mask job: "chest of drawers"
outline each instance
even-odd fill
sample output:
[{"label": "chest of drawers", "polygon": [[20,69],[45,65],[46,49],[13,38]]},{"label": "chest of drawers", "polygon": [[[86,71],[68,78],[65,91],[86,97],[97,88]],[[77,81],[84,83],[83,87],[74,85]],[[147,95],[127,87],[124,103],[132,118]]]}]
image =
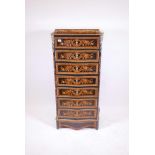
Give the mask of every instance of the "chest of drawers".
[{"label": "chest of drawers", "polygon": [[57,124],[57,128],[71,128],[75,129],[90,128],[94,128],[98,129],[99,113],[99,96],[100,74],[100,68],[101,46],[101,32],[97,29],[56,29],[52,35],[53,39],[53,49],[55,73],[55,82],[56,104],[57,115],[56,120]]}]

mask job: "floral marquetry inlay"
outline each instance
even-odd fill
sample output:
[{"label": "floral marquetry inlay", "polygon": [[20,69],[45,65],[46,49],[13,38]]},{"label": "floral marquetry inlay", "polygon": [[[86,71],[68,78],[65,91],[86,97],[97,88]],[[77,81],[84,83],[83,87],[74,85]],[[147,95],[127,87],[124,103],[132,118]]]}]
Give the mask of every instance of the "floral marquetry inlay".
[{"label": "floral marquetry inlay", "polygon": [[91,77],[83,76],[85,77],[81,76],[66,76],[62,77],[60,76],[58,77],[57,78],[57,85],[64,86],[97,86],[98,82],[97,76],[95,77],[96,76]]},{"label": "floral marquetry inlay", "polygon": [[96,108],[97,106],[97,100],[95,99],[59,99],[58,102],[60,108]]},{"label": "floral marquetry inlay", "polygon": [[73,64],[59,63],[61,64],[57,63],[56,70],[57,68],[57,72],[59,72],[59,74],[71,73],[74,74],[81,74],[88,73],[86,74],[91,74],[95,73],[94,74],[98,73],[98,64],[96,63],[92,63],[86,64],[82,63],[84,64],[80,63],[82,64]]},{"label": "floral marquetry inlay", "polygon": [[90,62],[88,61],[92,62],[95,61],[93,62],[97,62],[99,58],[98,59],[99,55],[99,52],[96,50],[85,51],[79,50],[81,51],[75,50],[70,50],[72,51],[67,50],[65,51],[57,50],[56,53],[56,61],[62,61],[75,62],[73,61],[85,62],[83,61]]},{"label": "floral marquetry inlay", "polygon": [[57,41],[57,47],[75,47],[73,48],[80,47],[97,47],[98,45],[98,43],[96,38],[94,39],[89,39],[91,38],[87,39],[80,38],[78,39],[79,38],[76,39],[72,38],[74,39],[66,38],[58,38]]},{"label": "floral marquetry inlay", "polygon": [[70,96],[73,97],[80,97],[89,96],[87,97],[92,96],[96,96],[97,94],[97,89],[95,88],[83,88],[85,89],[81,88],[82,89],[78,88],[58,88],[58,95],[64,97]]},{"label": "floral marquetry inlay", "polygon": [[87,117],[91,118],[95,118],[96,116],[96,110],[95,109],[91,109],[87,110],[88,109],[84,110],[77,110],[63,109],[59,109],[58,114],[59,112],[59,117],[61,117],[66,118],[64,117],[71,118],[87,118]]},{"label": "floral marquetry inlay", "polygon": [[86,38],[80,37],[76,38],[68,37],[59,37],[61,38],[57,38],[55,41],[56,45],[56,48],[80,48],[78,49],[83,48],[95,49],[99,48],[99,42],[98,38],[94,37],[89,38],[85,37]]}]

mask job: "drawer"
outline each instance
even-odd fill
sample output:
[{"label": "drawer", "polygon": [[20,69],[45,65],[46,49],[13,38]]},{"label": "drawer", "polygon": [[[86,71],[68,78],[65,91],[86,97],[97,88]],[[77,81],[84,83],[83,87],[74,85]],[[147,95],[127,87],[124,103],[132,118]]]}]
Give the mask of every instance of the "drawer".
[{"label": "drawer", "polygon": [[97,50],[56,50],[55,53],[55,60],[59,62],[65,62],[63,61],[68,62],[98,62],[99,60],[99,51]]},{"label": "drawer", "polygon": [[98,88],[71,88],[57,87],[57,97],[81,97],[79,98],[84,97],[97,97],[98,95]]},{"label": "drawer", "polygon": [[72,120],[64,119],[61,119],[57,120],[58,129],[59,128],[71,128],[77,130],[84,128],[94,128],[98,129],[98,122],[99,121],[90,119],[80,120]]},{"label": "drawer", "polygon": [[58,109],[59,108],[89,108],[87,109],[92,108],[97,108],[97,99],[71,99],[61,98],[57,98]]},{"label": "drawer", "polygon": [[74,63],[56,63],[56,74],[98,74],[98,69],[99,71],[98,64],[99,63],[78,63],[80,64]]},{"label": "drawer", "polygon": [[77,118],[75,119],[88,118],[96,118],[97,116],[97,110],[95,109],[79,109],[81,110],[77,109],[79,110],[75,109],[58,109],[58,118],[75,118],[73,119]]},{"label": "drawer", "polygon": [[87,86],[98,86],[98,76],[69,76],[57,75],[56,78],[56,85],[59,86],[76,86],[80,87]]},{"label": "drawer", "polygon": [[99,49],[99,37],[55,37],[55,48],[60,49],[87,49],[85,48],[90,49]]}]

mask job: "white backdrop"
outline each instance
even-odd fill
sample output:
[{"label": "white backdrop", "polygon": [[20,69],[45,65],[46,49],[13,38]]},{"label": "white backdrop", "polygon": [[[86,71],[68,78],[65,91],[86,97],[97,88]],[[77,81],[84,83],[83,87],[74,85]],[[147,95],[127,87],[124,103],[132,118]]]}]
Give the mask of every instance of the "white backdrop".
[{"label": "white backdrop", "polygon": [[[82,155],[86,154],[93,155],[128,155],[128,0],[80,0],[76,1],[70,0],[26,0],[26,155],[73,155]],[[54,80],[52,46],[50,33],[54,31],[55,28],[98,28],[104,31],[104,35],[102,47],[101,70],[100,103],[100,117],[99,130],[87,129],[76,131],[69,129],[56,129],[55,118],[56,114],[54,84]]]}]

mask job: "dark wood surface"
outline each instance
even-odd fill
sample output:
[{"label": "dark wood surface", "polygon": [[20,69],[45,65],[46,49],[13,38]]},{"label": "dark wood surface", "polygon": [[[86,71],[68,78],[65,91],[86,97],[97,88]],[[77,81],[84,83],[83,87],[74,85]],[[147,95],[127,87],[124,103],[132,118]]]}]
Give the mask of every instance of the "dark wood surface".
[{"label": "dark wood surface", "polygon": [[98,129],[99,113],[99,96],[100,74],[100,68],[101,46],[101,37],[102,33],[97,29],[57,29],[52,33],[53,41],[53,48],[55,72],[55,84],[57,115],[57,128],[71,128],[76,130],[84,128],[94,128]]}]

